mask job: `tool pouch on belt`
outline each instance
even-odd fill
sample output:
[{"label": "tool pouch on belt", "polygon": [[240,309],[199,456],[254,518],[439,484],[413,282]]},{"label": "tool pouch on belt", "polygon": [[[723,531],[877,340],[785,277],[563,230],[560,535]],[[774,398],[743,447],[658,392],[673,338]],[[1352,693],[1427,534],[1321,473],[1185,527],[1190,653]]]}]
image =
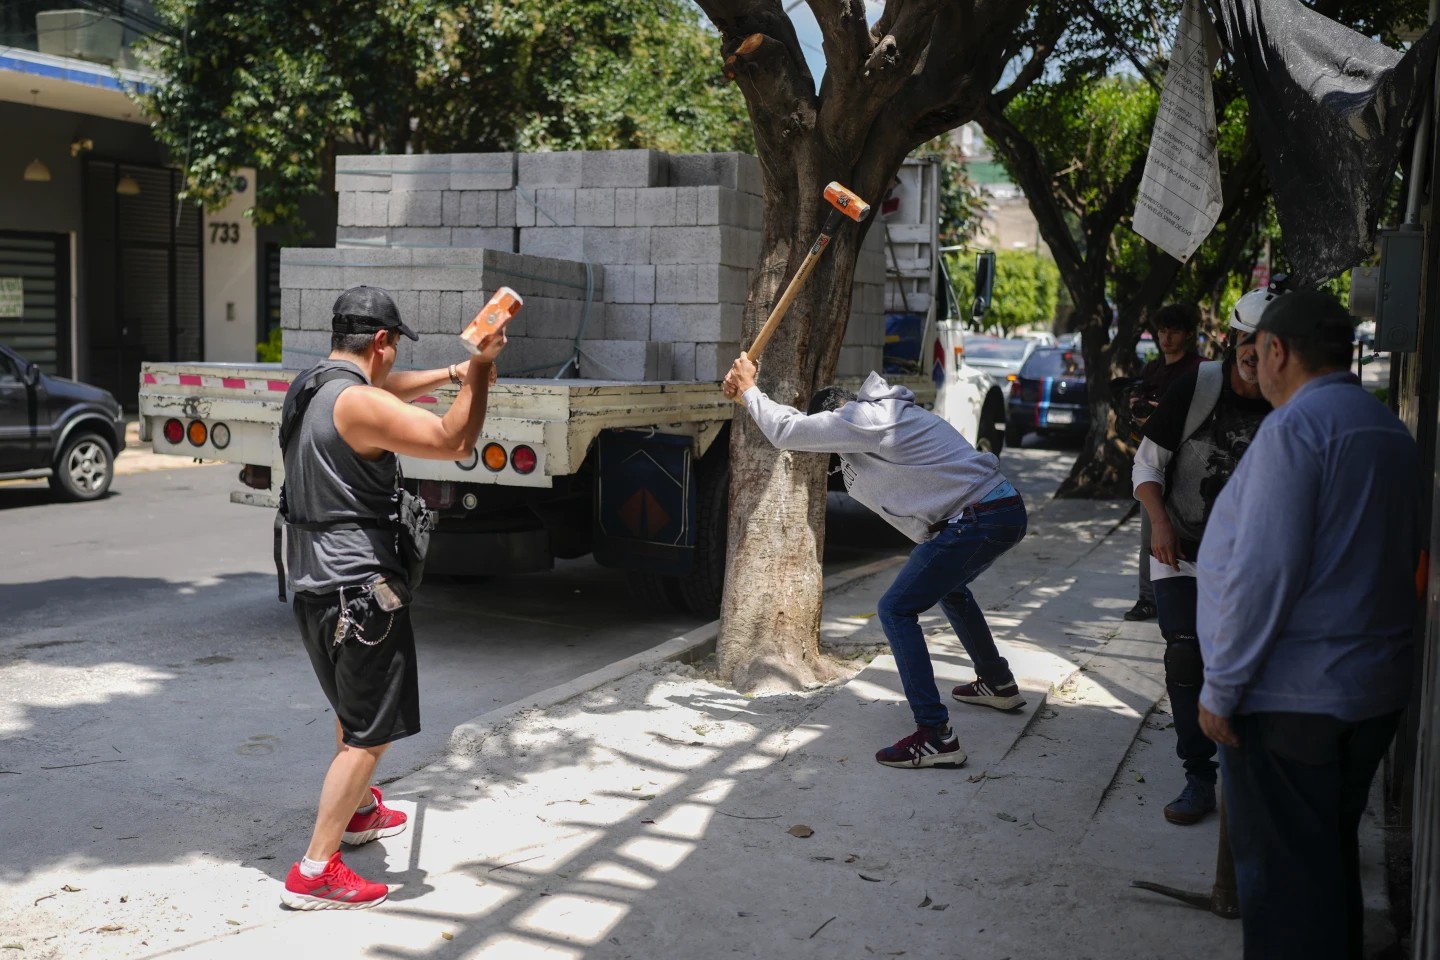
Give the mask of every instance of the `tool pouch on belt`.
[{"label": "tool pouch on belt", "polygon": [[434,529],[435,515],[426,506],[422,499],[397,486],[391,497],[391,510],[386,520],[397,530],[399,554],[406,567],[408,584],[411,591],[417,589],[423,579],[424,563],[431,535]]}]

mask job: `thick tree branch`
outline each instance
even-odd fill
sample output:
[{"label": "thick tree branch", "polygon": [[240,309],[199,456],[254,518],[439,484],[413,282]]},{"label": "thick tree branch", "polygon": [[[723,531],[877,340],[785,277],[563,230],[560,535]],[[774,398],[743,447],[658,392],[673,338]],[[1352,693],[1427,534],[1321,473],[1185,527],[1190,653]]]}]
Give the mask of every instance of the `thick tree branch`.
[{"label": "thick tree branch", "polygon": [[727,58],[750,36],[760,34],[775,40],[783,46],[792,62],[796,73],[804,77],[811,95],[814,90],[814,79],[810,72],[792,22],[778,0],[696,0],[697,4],[722,34],[722,52]]},{"label": "thick tree branch", "polygon": [[867,23],[864,0],[806,0],[820,28],[827,67],[826,74],[847,77],[858,74],[860,66],[868,56],[873,43]]},{"label": "thick tree branch", "polygon": [[776,150],[793,137],[813,128],[816,120],[816,100],[808,71],[800,72],[785,45],[764,34],[752,34],[735,47],[725,61],[726,75],[737,82],[746,98],[758,144],[762,144],[761,157],[784,155],[768,153],[766,148]]}]

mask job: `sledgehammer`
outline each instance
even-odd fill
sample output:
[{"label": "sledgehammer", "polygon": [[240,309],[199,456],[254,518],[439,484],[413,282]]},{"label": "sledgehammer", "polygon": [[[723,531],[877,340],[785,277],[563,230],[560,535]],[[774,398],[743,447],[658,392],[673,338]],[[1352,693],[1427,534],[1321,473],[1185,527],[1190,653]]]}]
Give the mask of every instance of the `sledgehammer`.
[{"label": "sledgehammer", "polygon": [[761,353],[801,287],[846,217],[860,223],[868,216],[871,208],[857,194],[833,180],[824,190],[823,196],[834,208],[828,215],[820,234],[746,353],[752,361],[758,361]]}]

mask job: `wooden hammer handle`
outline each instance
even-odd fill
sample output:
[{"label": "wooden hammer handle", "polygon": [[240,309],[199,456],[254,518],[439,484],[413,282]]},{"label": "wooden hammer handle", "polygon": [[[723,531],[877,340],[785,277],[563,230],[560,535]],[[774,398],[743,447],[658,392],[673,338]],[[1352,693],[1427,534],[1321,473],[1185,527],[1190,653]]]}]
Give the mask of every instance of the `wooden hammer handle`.
[{"label": "wooden hammer handle", "polygon": [[751,360],[757,362],[769,340],[808,276],[813,270],[830,239],[828,235],[823,234],[809,252],[746,353]]}]

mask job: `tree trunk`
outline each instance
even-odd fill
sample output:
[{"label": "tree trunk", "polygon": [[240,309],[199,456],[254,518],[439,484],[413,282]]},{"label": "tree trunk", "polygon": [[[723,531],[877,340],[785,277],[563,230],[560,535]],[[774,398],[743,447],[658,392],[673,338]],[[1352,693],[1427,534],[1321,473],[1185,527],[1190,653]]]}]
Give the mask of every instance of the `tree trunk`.
[{"label": "tree trunk", "polygon": [[[721,617],[720,676],[740,690],[760,692],[798,689],[834,678],[836,670],[821,654],[818,643],[822,590],[821,561],[824,533],[828,454],[776,451],[745,411],[737,409],[730,437],[729,553]],[[851,284],[866,225],[844,222],[773,335],[761,357],[757,384],[770,399],[804,410],[812,393],[832,379],[850,306]],[[743,323],[744,343],[751,342],[810,249],[810,244],[795,242],[797,237],[817,237],[829,208],[817,190],[804,188],[845,177],[824,177],[809,158],[800,157],[794,181],[766,184],[764,248],[753,278]]]}]

